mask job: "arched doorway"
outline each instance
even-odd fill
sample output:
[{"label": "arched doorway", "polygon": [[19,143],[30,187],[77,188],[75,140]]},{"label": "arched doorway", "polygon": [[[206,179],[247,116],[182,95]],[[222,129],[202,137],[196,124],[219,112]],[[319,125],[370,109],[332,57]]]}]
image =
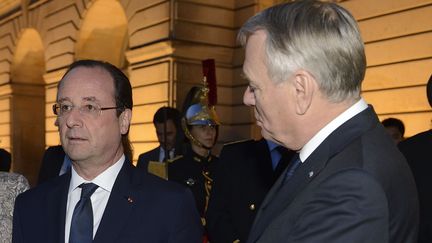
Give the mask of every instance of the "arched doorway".
[{"label": "arched doorway", "polygon": [[76,59],[87,59],[89,58],[107,61],[118,67],[123,68],[125,65],[125,57],[124,53],[128,43],[127,33],[128,29],[128,22],[121,4],[115,0],[96,0],[89,9],[84,19],[80,30],[75,53]]},{"label": "arched doorway", "polygon": [[12,90],[10,115],[11,119],[11,136],[12,170],[24,174],[33,186],[36,181],[45,144],[45,122],[44,118],[45,112],[45,100],[43,76],[45,69],[44,49],[40,35],[35,29],[27,28],[22,30],[16,46],[10,71],[11,86]]}]

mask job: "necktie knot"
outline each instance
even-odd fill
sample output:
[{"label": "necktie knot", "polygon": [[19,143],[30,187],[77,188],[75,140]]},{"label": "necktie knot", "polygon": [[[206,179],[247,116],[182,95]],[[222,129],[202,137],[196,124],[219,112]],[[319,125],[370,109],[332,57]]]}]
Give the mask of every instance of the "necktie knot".
[{"label": "necktie knot", "polygon": [[96,184],[92,183],[82,183],[82,184],[78,186],[80,187],[82,191],[81,192],[81,199],[87,199],[91,197],[91,196],[95,191],[98,187]]}]

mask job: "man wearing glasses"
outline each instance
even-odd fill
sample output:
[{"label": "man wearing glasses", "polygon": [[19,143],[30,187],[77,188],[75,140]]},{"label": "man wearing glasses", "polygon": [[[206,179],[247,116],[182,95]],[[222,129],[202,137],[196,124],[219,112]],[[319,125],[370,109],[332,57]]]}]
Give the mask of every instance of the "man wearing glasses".
[{"label": "man wearing glasses", "polygon": [[135,169],[131,163],[132,154],[128,135],[133,106],[131,85],[128,79],[119,69],[108,63],[90,60],[82,60],[72,64],[58,85],[57,103],[52,108],[57,117],[62,146],[72,162],[71,171],[23,194],[18,197],[15,204],[13,238],[13,243],[30,242],[62,242],[69,243],[104,242],[162,242],[183,243],[200,242],[202,234],[199,218],[194,205],[193,198],[188,190]]}]

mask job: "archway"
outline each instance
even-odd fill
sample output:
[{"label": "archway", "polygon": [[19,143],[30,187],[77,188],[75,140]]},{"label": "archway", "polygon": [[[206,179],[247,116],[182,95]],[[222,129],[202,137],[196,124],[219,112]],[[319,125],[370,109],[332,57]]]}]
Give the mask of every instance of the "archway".
[{"label": "archway", "polygon": [[128,26],[128,22],[121,4],[115,0],[96,0],[89,9],[84,19],[80,30],[75,53],[77,59],[85,59],[89,58],[107,61],[118,67],[123,67],[125,58],[124,55],[128,40],[127,36]]},{"label": "archway", "polygon": [[11,67],[11,85],[12,89],[11,116],[11,134],[12,170],[24,174],[33,186],[36,181],[45,144],[45,100],[43,76],[45,69],[44,49],[40,35],[35,29],[29,28],[22,30],[15,49]]}]

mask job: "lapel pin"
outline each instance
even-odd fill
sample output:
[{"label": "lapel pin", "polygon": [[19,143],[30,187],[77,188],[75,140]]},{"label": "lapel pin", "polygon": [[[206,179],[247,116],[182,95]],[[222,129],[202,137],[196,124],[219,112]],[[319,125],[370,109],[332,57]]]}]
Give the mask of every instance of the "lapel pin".
[{"label": "lapel pin", "polygon": [[311,178],[314,174],[313,170],[312,172],[311,170],[309,173],[309,178]]}]

